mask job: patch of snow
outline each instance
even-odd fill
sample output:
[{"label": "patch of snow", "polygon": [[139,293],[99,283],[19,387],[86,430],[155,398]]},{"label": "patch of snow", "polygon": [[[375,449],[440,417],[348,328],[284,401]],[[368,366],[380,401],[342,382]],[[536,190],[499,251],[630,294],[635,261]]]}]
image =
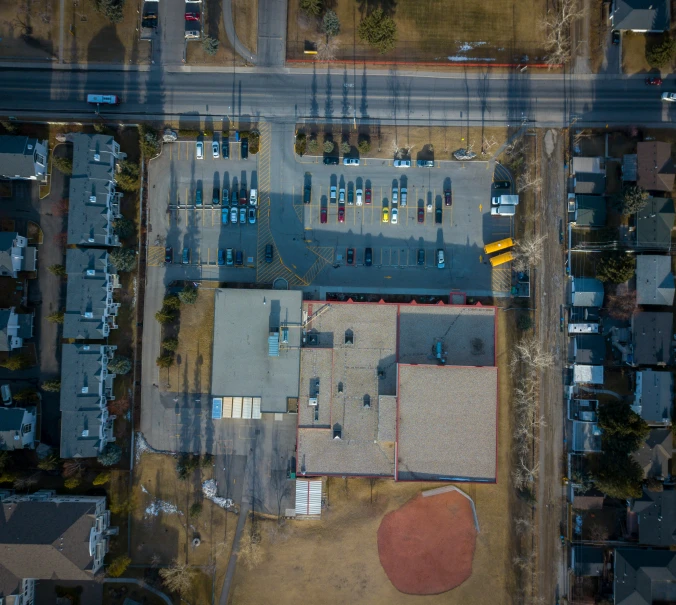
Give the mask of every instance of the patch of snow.
[{"label": "patch of snow", "polygon": [[461,56],[447,56],[448,61],[464,62],[473,61],[491,62],[495,61],[495,58],[476,58]]},{"label": "patch of snow", "polygon": [[148,494],[149,494],[148,490],[142,485],[141,486],[142,492]]},{"label": "patch of snow", "polygon": [[182,511],[178,510],[177,506],[168,502],[160,500],[153,500],[149,506],[145,510],[145,517],[154,516],[158,516],[160,512],[167,514],[174,514],[183,515]]},{"label": "patch of snow", "polygon": [[142,455],[145,452],[175,456],[175,452],[157,450],[149,445],[145,439],[142,433],[140,431],[136,433],[135,444],[135,459],[138,464]]},{"label": "patch of snow", "polygon": [[202,487],[204,497],[210,500],[220,507],[225,509],[230,508],[234,505],[231,499],[219,497],[217,495],[217,481],[210,479],[203,482]]}]

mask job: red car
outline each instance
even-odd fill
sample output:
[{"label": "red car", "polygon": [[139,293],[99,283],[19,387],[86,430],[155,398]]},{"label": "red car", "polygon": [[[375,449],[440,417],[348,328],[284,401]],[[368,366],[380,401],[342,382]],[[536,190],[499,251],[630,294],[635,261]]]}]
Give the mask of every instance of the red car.
[{"label": "red car", "polygon": [[320,218],[320,222],[323,224],[327,223],[327,211],[326,207],[322,207],[321,210]]},{"label": "red car", "polygon": [[338,220],[340,223],[344,223],[345,219],[345,211],[344,207],[339,207],[338,212]]},{"label": "red car", "polygon": [[663,82],[661,78],[659,77],[647,77],[645,80],[646,85],[661,86]]},{"label": "red car", "polygon": [[369,188],[368,187],[365,191],[365,204],[370,205],[371,203],[371,189]]},{"label": "red car", "polygon": [[445,190],[444,194],[445,204],[447,206],[451,206],[452,204],[452,193],[450,189],[449,190]]},{"label": "red car", "polygon": [[418,207],[418,223],[424,223],[424,208],[420,207],[419,209]]},{"label": "red car", "polygon": [[188,21],[199,21],[200,19],[200,13],[196,12],[189,12],[185,13],[185,20]]}]

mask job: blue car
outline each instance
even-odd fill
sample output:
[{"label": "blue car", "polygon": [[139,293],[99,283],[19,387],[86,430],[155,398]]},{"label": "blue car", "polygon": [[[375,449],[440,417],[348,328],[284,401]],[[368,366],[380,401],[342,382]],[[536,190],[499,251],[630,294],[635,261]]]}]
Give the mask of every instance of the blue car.
[{"label": "blue car", "polygon": [[218,252],[218,265],[221,266],[225,264],[224,250],[223,249],[219,249]]},{"label": "blue car", "polygon": [[227,207],[222,207],[222,224],[226,226],[229,222],[229,208]]}]

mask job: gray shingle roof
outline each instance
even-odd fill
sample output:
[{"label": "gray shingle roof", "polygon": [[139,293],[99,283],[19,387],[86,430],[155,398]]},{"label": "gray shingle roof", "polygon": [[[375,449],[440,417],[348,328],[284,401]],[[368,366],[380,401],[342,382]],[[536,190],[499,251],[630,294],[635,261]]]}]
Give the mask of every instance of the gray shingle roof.
[{"label": "gray shingle roof", "polygon": [[13,253],[14,243],[18,235],[16,232],[0,232],[0,275],[16,277],[16,274],[21,271],[31,272],[36,270],[37,250],[34,246],[21,247],[14,251],[15,255]]},{"label": "gray shingle roof", "polygon": [[577,335],[575,338],[575,345],[576,349],[575,360],[578,364],[602,365],[605,359],[606,347],[604,337],[600,335]]},{"label": "gray shingle roof", "polygon": [[645,478],[656,477],[668,477],[670,473],[669,466],[673,456],[672,433],[671,428],[654,428],[650,432],[647,438],[638,451],[634,452],[633,456],[643,469]]},{"label": "gray shingle roof", "polygon": [[644,545],[668,547],[676,543],[676,490],[665,490],[661,492],[653,492],[644,488],[642,497],[633,501],[632,512],[638,513],[639,543]]},{"label": "gray shingle roof", "polygon": [[647,31],[665,31],[669,30],[670,24],[670,3],[666,0],[615,0],[614,5],[614,9],[611,15],[614,29],[622,30]]},{"label": "gray shingle roof", "polygon": [[671,356],[671,345],[673,318],[672,313],[660,312],[641,312],[634,315],[632,319],[632,324],[634,352],[634,363],[641,365],[653,365],[669,363]]},{"label": "gray shingle roof", "polygon": [[637,293],[637,305],[665,305],[669,306],[673,305],[675,289],[674,277],[671,271],[671,256],[645,255],[638,255],[636,269]]},{"label": "gray shingle roof", "polygon": [[[676,171],[671,155],[671,145],[665,142],[653,141],[647,141],[637,143],[638,172],[637,177],[637,185],[647,191],[658,191],[672,193]],[[651,4],[656,5],[659,1],[650,0]]]},{"label": "gray shingle roof", "polygon": [[615,550],[614,577],[614,605],[650,605],[654,603],[666,603],[676,601],[676,553],[665,550],[653,550],[623,548]]},{"label": "gray shingle roof", "polygon": [[605,192],[606,180],[605,173],[577,173],[575,176],[575,194],[585,194],[600,195]]},{"label": "gray shingle roof", "polygon": [[[2,407],[0,410],[0,449],[7,450],[23,449],[23,444],[21,430],[25,413],[24,408],[10,408]],[[33,414],[36,408],[30,408]]]},{"label": "gray shingle roof", "polygon": [[29,138],[25,136],[20,136],[2,135],[0,138],[0,175],[10,179],[18,177],[23,178],[32,178],[36,177],[35,157],[36,151],[36,145],[40,142],[35,138]]},{"label": "gray shingle roof", "polygon": [[636,215],[636,246],[648,249],[661,249],[668,250],[671,245],[671,234],[674,224],[675,213],[673,200],[668,198],[654,198],[650,197],[647,201],[646,205]]},{"label": "gray shingle roof", "polygon": [[572,305],[576,307],[602,307],[604,296],[604,290],[603,283],[594,278],[576,277],[573,280]]},{"label": "gray shingle roof", "polygon": [[576,212],[575,221],[578,226],[583,227],[603,227],[606,223],[606,198],[602,196],[588,195],[576,195]]},{"label": "gray shingle roof", "polygon": [[640,416],[650,424],[663,424],[665,420],[672,419],[673,389],[674,379],[671,372],[649,370],[636,373],[637,384],[636,395],[636,404],[641,406]]},{"label": "gray shingle roof", "polygon": [[11,339],[12,335],[8,327],[12,313],[16,313],[17,323],[17,328],[11,332],[22,339],[32,338],[33,334],[33,313],[17,313],[13,307],[9,309],[0,309],[0,351],[6,352],[11,350]]}]

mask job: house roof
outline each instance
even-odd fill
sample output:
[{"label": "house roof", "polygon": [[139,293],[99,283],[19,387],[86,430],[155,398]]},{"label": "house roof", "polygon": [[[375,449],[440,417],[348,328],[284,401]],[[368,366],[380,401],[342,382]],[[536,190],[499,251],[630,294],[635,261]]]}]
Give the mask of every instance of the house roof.
[{"label": "house roof", "polygon": [[23,442],[21,430],[26,410],[35,415],[35,408],[10,408],[2,407],[0,410],[0,450],[8,450],[23,449]]},{"label": "house roof", "polygon": [[668,250],[671,245],[671,234],[674,224],[675,213],[673,200],[669,198],[657,198],[649,197],[645,206],[636,214],[636,245],[643,248]]},{"label": "house roof", "polygon": [[603,227],[606,223],[606,198],[602,196],[588,195],[576,195],[576,208],[575,221],[578,226],[583,227]]},{"label": "house roof", "polygon": [[[653,141],[637,143],[637,185],[648,191],[657,191],[671,193],[676,173],[676,168],[671,157],[671,145],[665,142]],[[658,4],[654,0],[650,0],[654,4]]]},{"label": "house roof", "polygon": [[636,267],[637,297],[637,305],[662,305],[671,306],[674,300],[675,286],[674,277],[671,271],[671,256],[647,255],[638,255]]},{"label": "house roof", "polygon": [[671,428],[653,428],[644,442],[638,450],[632,454],[636,461],[640,464],[644,471],[644,477],[648,478],[655,477],[662,477],[667,478],[670,474],[670,463],[672,459],[673,449],[672,433]]},{"label": "house roof", "polygon": [[578,156],[573,158],[573,174],[584,173],[588,173],[605,174],[604,158],[599,156],[595,157],[580,157]]},{"label": "house roof", "polygon": [[571,561],[575,576],[581,577],[600,576],[604,568],[604,549],[600,547],[588,546],[573,546],[571,556]]},{"label": "house roof", "polygon": [[573,450],[579,452],[597,452],[601,451],[601,432],[597,424],[589,422],[572,421],[573,429]]},{"label": "house roof", "polygon": [[574,364],[573,367],[573,379],[575,384],[603,384],[604,376],[604,366],[597,366]]},{"label": "house roof", "polygon": [[10,341],[11,343],[11,337],[9,334],[8,327],[10,319],[12,313],[12,309],[0,309],[0,351],[7,352],[11,350]]},{"label": "house roof", "polygon": [[580,364],[597,365],[601,364],[605,361],[606,345],[603,335],[595,334],[582,334],[575,336],[575,361]]},{"label": "house roof", "polygon": [[671,357],[671,344],[673,320],[673,313],[661,312],[639,312],[632,317],[632,326],[634,351],[633,355],[635,363],[639,365],[655,365],[668,363]]},{"label": "house roof", "polygon": [[614,561],[614,605],[651,605],[655,603],[666,603],[676,601],[676,552],[665,550],[618,548],[615,552]]},{"label": "house roof", "polygon": [[615,0],[614,5],[614,10],[611,15],[614,29],[622,30],[645,31],[667,31],[670,26],[670,3],[666,0]]},{"label": "house roof", "polygon": [[28,178],[36,176],[34,157],[37,139],[24,136],[1,135],[0,138],[0,174],[7,178],[13,178],[17,177]]},{"label": "house roof", "polygon": [[637,179],[637,167],[638,161],[637,154],[626,154],[623,156],[622,169],[622,180],[629,182],[635,182]]},{"label": "house roof", "polygon": [[600,195],[605,192],[606,180],[605,172],[601,173],[580,172],[575,174],[575,194],[585,194]]},{"label": "house roof", "polygon": [[574,277],[572,284],[572,305],[576,307],[602,307],[604,296],[604,290],[603,283],[594,278],[578,277]]},{"label": "house roof", "polygon": [[637,372],[636,377],[637,384],[636,395],[636,404],[640,406],[640,414],[643,419],[650,424],[663,424],[665,420],[671,419],[672,415],[674,377],[672,372],[647,370]]},{"label": "house roof", "polygon": [[650,491],[644,488],[642,497],[634,501],[631,511],[638,514],[639,534],[639,543],[644,545],[659,546],[667,547],[676,544],[676,490],[666,490],[659,492]]}]

